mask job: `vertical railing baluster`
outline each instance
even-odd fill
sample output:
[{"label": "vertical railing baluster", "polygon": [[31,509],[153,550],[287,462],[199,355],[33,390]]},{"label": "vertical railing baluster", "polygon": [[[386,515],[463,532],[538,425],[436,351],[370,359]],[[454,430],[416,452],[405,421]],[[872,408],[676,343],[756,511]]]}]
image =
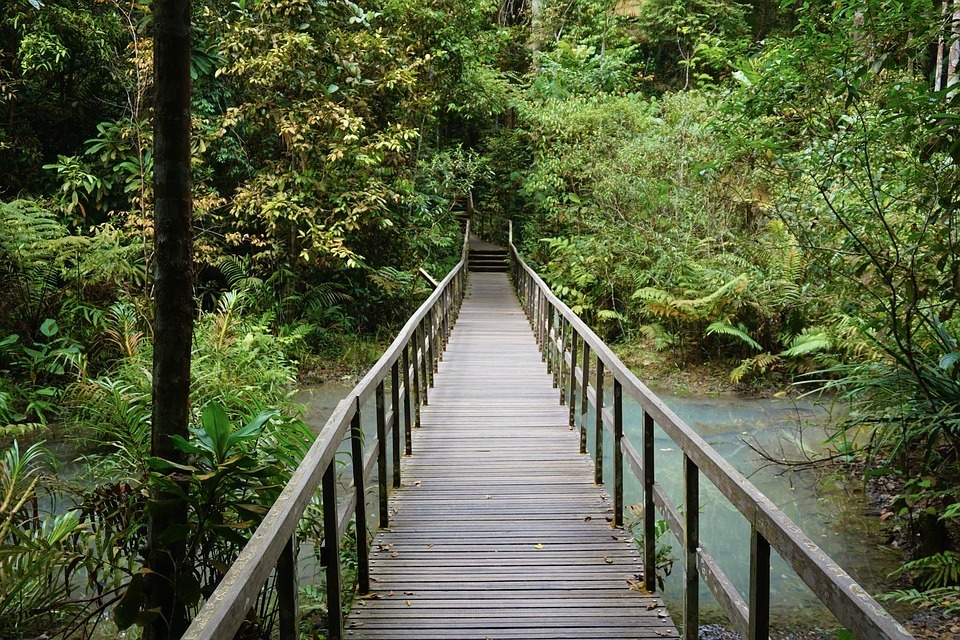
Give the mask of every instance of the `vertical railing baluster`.
[{"label": "vertical railing baluster", "polygon": [[428,320],[427,324],[428,342],[428,352],[429,356],[428,361],[429,385],[432,389],[434,386],[434,377],[436,370],[435,329],[436,323],[435,310],[435,306],[432,306],[427,314]]},{"label": "vertical railing baluster", "polygon": [[351,421],[351,439],[352,467],[356,497],[355,516],[355,530],[358,561],[358,590],[361,595],[369,593],[370,589],[369,568],[369,547],[367,527],[366,496],[366,482],[364,470],[364,436],[362,428],[362,415],[358,399],[357,409]]},{"label": "vertical railing baluster", "polygon": [[388,499],[387,464],[386,420],[385,415],[385,397],[384,382],[382,381],[376,386],[376,423],[378,443],[378,471],[379,527],[384,528],[389,526]]},{"label": "vertical railing baluster", "polygon": [[402,355],[403,379],[404,394],[403,399],[404,420],[405,452],[406,455],[412,455],[412,433],[411,396],[414,390],[411,388],[410,367],[410,341],[408,341],[404,347]]},{"label": "vertical railing baluster", "polygon": [[[420,377],[420,390],[422,394],[422,400],[421,405],[426,406],[429,404],[428,384],[427,347],[426,345],[427,339],[425,334],[426,330],[427,314],[418,325],[419,336],[418,341],[418,347],[420,350],[419,364],[421,372]],[[418,426],[420,424],[418,419]]]},{"label": "vertical railing baluster", "polygon": [[578,341],[579,335],[571,323],[571,362],[568,405],[569,411],[569,426],[571,429],[575,426],[576,392],[577,384],[576,375],[578,348]]},{"label": "vertical railing baluster", "polygon": [[326,571],[326,587],[328,614],[328,640],[343,640],[342,594],[338,532],[337,479],[335,462],[331,461],[325,470],[322,479],[322,498],[324,543],[327,562]]},{"label": "vertical railing baluster", "polygon": [[655,479],[654,440],[654,418],[644,409],[643,416],[642,449],[643,493],[643,534],[644,556],[644,585],[647,590],[653,592],[656,588],[656,517],[653,492]]},{"label": "vertical railing baluster", "polygon": [[596,359],[596,368],[595,387],[596,391],[595,420],[595,483],[599,485],[603,483],[603,433],[604,429],[603,418],[604,396],[604,365],[599,356]]},{"label": "vertical railing baluster", "polygon": [[581,405],[580,428],[580,453],[584,455],[587,451],[587,425],[589,406],[589,393],[590,347],[584,338],[583,343],[582,368],[582,384]]},{"label": "vertical railing baluster", "polygon": [[392,416],[390,428],[392,433],[393,473],[393,487],[401,487],[401,444],[402,436],[400,428],[400,399],[399,394],[400,388],[399,377],[400,360],[396,359],[391,368],[391,396]]},{"label": "vertical railing baluster", "polygon": [[560,393],[560,405],[566,405],[566,389],[567,389],[565,377],[567,369],[566,360],[567,344],[569,324],[563,316],[559,314],[560,340],[558,363],[558,374],[555,386],[559,387]]},{"label": "vertical railing baluster", "polygon": [[547,356],[546,316],[545,303],[545,297],[542,289],[537,284],[536,291],[538,302],[537,324],[539,328],[539,343],[541,351],[542,362],[546,362]]},{"label": "vertical railing baluster", "polygon": [[699,627],[699,575],[697,567],[697,552],[699,545],[699,470],[696,465],[688,456],[684,455],[684,470],[683,477],[684,485],[683,550],[684,554],[683,571],[683,634],[685,640],[697,640]]},{"label": "vertical railing baluster", "polygon": [[770,544],[753,526],[751,532],[750,565],[748,640],[767,640],[769,636],[770,584]]},{"label": "vertical railing baluster", "polygon": [[545,301],[545,309],[546,341],[544,353],[546,357],[547,370],[551,377],[551,381],[554,388],[556,387],[556,346],[555,323],[555,314],[552,306],[546,298],[546,294],[544,294]]},{"label": "vertical railing baluster", "polygon": [[614,485],[613,497],[614,501],[614,525],[622,528],[624,519],[624,509],[623,496],[624,488],[622,442],[623,434],[623,417],[622,384],[615,377],[613,389],[613,403],[614,435],[613,441]]},{"label": "vertical railing baluster", "polygon": [[279,640],[297,640],[299,633],[298,597],[297,558],[295,538],[291,537],[286,543],[278,559],[277,566],[277,600],[279,619]]},{"label": "vertical railing baluster", "polygon": [[420,404],[426,400],[422,400],[421,391],[420,365],[419,338],[419,324],[414,330],[412,346],[412,356],[413,360],[412,367],[413,371],[414,399],[414,422],[416,427],[420,428]]},{"label": "vertical railing baluster", "polygon": [[441,335],[438,359],[442,360],[447,345],[449,321],[449,290],[445,287],[441,296],[442,303],[440,316],[440,329]]}]

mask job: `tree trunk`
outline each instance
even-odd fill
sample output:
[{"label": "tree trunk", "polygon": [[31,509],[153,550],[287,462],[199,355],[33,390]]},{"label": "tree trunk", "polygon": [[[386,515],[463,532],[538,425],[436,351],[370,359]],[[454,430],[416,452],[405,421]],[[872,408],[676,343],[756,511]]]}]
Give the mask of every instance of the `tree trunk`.
[{"label": "tree trunk", "polygon": [[947,87],[951,87],[957,83],[958,79],[958,64],[960,64],[960,30],[960,0],[953,0],[953,10],[948,32],[950,45],[947,67]]},{"label": "tree trunk", "polygon": [[945,44],[946,40],[945,35],[947,32],[948,27],[949,7],[948,0],[943,0],[941,8],[941,20],[940,33],[937,40],[937,50],[934,74],[934,91],[937,92],[943,88]]},{"label": "tree trunk", "polygon": [[[154,0],[155,147],[154,182],[155,201],[154,324],[153,395],[151,454],[175,462],[185,462],[184,455],[173,447],[171,435],[188,436],[191,346],[195,311],[193,284],[192,246],[192,208],[190,162],[190,106],[191,0]],[[148,517],[147,565],[151,570],[145,580],[146,610],[159,610],[160,615],[144,629],[144,640],[180,639],[188,624],[183,590],[184,578],[188,572],[185,540],[174,536],[163,539],[164,531],[178,531],[187,521],[186,507],[174,509],[169,515]],[[153,497],[158,500],[175,499],[176,495],[159,488]]]}]

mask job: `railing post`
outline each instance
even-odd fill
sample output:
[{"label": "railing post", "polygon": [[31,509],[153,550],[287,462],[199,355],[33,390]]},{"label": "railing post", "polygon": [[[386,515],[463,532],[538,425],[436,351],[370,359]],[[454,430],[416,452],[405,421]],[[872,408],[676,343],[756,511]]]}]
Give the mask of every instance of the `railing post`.
[{"label": "railing post", "polygon": [[[419,337],[418,338],[418,347],[420,351],[420,356],[418,363],[421,372],[420,377],[420,390],[422,393],[422,400],[421,405],[426,406],[429,404],[429,399],[428,390],[429,384],[427,360],[428,356],[427,348],[426,325],[428,315],[425,315],[418,326]],[[418,411],[418,420],[417,425],[420,426],[419,415]]]},{"label": "railing post", "polygon": [[441,295],[442,306],[441,311],[440,324],[442,336],[440,342],[441,347],[438,356],[441,360],[446,348],[448,333],[448,329],[450,302],[449,291],[446,287]]},{"label": "railing post", "polygon": [[654,457],[654,421],[652,416],[644,409],[643,418],[642,449],[643,493],[643,523],[644,557],[644,585],[647,590],[653,592],[656,588],[656,517],[653,493],[655,480]]},{"label": "railing post", "polygon": [[277,593],[279,616],[279,640],[295,640],[299,634],[298,597],[297,558],[295,538],[291,537],[286,543],[279,557],[277,564]]},{"label": "railing post", "polygon": [[388,500],[387,463],[386,423],[385,414],[385,399],[384,382],[382,381],[376,386],[376,421],[378,444],[378,487],[379,509],[379,527],[384,528],[389,526]]},{"label": "railing post", "polygon": [[544,294],[545,304],[544,314],[545,312],[546,340],[544,354],[546,360],[548,372],[551,376],[552,387],[556,388],[556,351],[555,318],[554,310],[552,306],[546,298],[546,294]]},{"label": "railing post", "polygon": [[[322,494],[324,542],[327,561],[326,574],[326,583],[328,618],[328,639],[333,640],[342,640],[343,636],[342,602],[338,531],[338,510],[336,494],[337,479],[336,475],[335,462],[331,461],[324,472],[322,480]],[[358,501],[363,498],[358,495]]]},{"label": "railing post", "polygon": [[541,349],[542,360],[547,363],[548,373],[550,370],[550,363],[548,359],[549,355],[549,347],[548,343],[549,339],[548,314],[548,309],[549,305],[547,302],[545,293],[538,285],[537,289],[540,299],[540,313],[539,313],[541,332]]},{"label": "railing post", "polygon": [[568,334],[568,329],[572,330],[569,324],[561,314],[559,317],[560,333],[560,345],[559,349],[557,386],[559,387],[560,393],[560,404],[563,405],[567,404],[566,393],[567,387],[565,377],[567,369],[566,362],[566,357]]},{"label": "railing post", "polygon": [[613,402],[614,434],[613,450],[614,461],[614,489],[613,493],[614,505],[614,523],[618,528],[623,526],[624,512],[623,495],[624,489],[622,443],[623,431],[622,386],[621,382],[615,378],[613,389]]},{"label": "railing post", "polygon": [[571,323],[571,364],[569,386],[569,396],[568,400],[569,416],[569,427],[574,429],[575,423],[576,389],[577,387],[576,374],[578,350],[578,334]]},{"label": "railing post", "polygon": [[408,341],[403,350],[402,358],[404,394],[403,398],[404,420],[405,450],[406,455],[412,455],[412,434],[411,395],[413,391],[411,387],[410,370],[410,341]]},{"label": "railing post", "polygon": [[590,347],[584,338],[583,343],[582,368],[582,383],[581,406],[580,429],[580,453],[584,455],[587,451],[587,424],[589,405],[589,395]]},{"label": "railing post", "polygon": [[749,605],[748,640],[767,640],[769,636],[770,578],[770,544],[753,526],[751,532]]},{"label": "railing post", "polygon": [[434,385],[434,375],[436,371],[435,365],[436,361],[435,338],[435,305],[429,309],[427,316],[428,352],[429,356],[428,361],[429,385],[432,389]]},{"label": "railing post", "polygon": [[364,452],[363,445],[364,437],[362,429],[362,417],[358,399],[357,408],[351,422],[351,438],[352,466],[356,496],[355,517],[355,527],[358,567],[357,574],[358,590],[361,595],[369,593],[370,589],[369,568],[369,547],[367,527],[366,496],[366,483],[364,471]]},{"label": "railing post", "polygon": [[683,531],[684,535],[683,546],[684,555],[683,572],[684,591],[683,596],[683,630],[684,640],[697,640],[699,625],[699,575],[697,567],[697,552],[699,545],[699,470],[696,465],[688,456],[684,454],[684,522]]},{"label": "railing post", "polygon": [[596,390],[595,423],[595,483],[599,485],[603,483],[603,433],[604,429],[603,418],[604,396],[604,365],[602,360],[598,356],[596,359],[596,371],[595,386]]},{"label": "railing post", "polygon": [[392,433],[393,475],[393,487],[401,487],[401,470],[400,466],[401,458],[401,445],[402,435],[400,429],[399,369],[400,363],[398,358],[394,362],[391,368],[391,396],[392,416],[390,428]]}]

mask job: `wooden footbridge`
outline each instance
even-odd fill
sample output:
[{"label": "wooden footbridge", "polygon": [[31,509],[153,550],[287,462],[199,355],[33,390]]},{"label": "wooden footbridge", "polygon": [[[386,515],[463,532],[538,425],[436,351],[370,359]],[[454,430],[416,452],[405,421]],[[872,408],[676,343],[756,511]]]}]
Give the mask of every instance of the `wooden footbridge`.
[{"label": "wooden footbridge", "polygon": [[[497,254],[498,247],[474,241],[474,258],[465,239],[462,259],[412,317],[379,362],[336,409],[285,490],[186,633],[186,638],[234,638],[260,599],[276,601],[281,639],[299,637],[296,529],[304,511],[321,486],[329,638],[384,639],[671,638],[679,635],[655,588],[655,527],[658,513],[681,542],[684,590],[679,620],[685,640],[697,638],[700,580],[706,584],[743,638],[769,637],[770,553],[774,548],[856,637],[862,640],[905,640],[912,637],[772,503],[650,392],[523,261],[504,229],[509,253]],[[739,594],[699,540],[699,478],[712,482],[751,525],[749,594]],[[653,438],[657,424],[684,453],[683,508],[673,505],[655,478]],[[624,527],[623,472],[635,473],[644,488],[640,547]],[[643,441],[636,444],[623,436],[623,394],[643,406]],[[352,526],[357,551],[357,585],[343,585],[340,543]],[[345,487],[334,458],[343,441],[350,441],[352,476]],[[376,412],[377,438],[363,438],[361,415],[368,410]],[[604,478],[604,438],[612,439],[612,478]],[[595,456],[585,455],[589,438]]]}]

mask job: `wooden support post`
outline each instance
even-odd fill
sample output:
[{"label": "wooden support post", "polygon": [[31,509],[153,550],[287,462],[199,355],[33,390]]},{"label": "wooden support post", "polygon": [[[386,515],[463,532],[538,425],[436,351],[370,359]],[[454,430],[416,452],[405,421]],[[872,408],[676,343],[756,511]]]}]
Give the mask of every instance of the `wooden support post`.
[{"label": "wooden support post", "polygon": [[572,329],[561,314],[559,317],[560,335],[560,345],[558,351],[558,374],[555,386],[559,387],[560,393],[560,402],[561,406],[566,405],[566,389],[567,389],[565,377],[567,370],[566,361],[566,357],[568,334],[568,330]]},{"label": "wooden support post", "polygon": [[387,450],[384,382],[382,381],[376,386],[376,421],[378,444],[378,487],[379,509],[379,527],[384,528],[389,526],[387,468]]},{"label": "wooden support post", "polygon": [[654,418],[644,410],[643,417],[642,447],[643,495],[643,534],[644,556],[644,586],[649,591],[654,591],[656,587],[656,517],[653,495],[653,489],[655,480],[654,465]]},{"label": "wooden support post", "polygon": [[393,458],[393,487],[401,487],[401,448],[402,434],[400,428],[400,404],[399,389],[400,385],[399,378],[399,372],[400,364],[399,360],[395,360],[391,368],[391,395],[392,417],[390,426]]},{"label": "wooden support post", "polygon": [[545,363],[547,358],[546,343],[547,338],[545,334],[546,326],[546,321],[544,305],[545,301],[543,291],[537,286],[535,290],[537,299],[537,312],[538,342],[541,352],[541,361]]},{"label": "wooden support post", "polygon": [[277,594],[279,618],[279,640],[297,640],[299,633],[297,559],[295,538],[291,537],[286,543],[277,562]]},{"label": "wooden support post", "polygon": [[364,471],[364,449],[363,445],[364,437],[362,429],[362,416],[358,402],[357,410],[351,421],[351,436],[352,468],[356,495],[355,518],[355,526],[358,568],[357,573],[358,591],[362,596],[370,592],[369,565],[369,545],[367,527],[366,496],[366,483]]},{"label": "wooden support post", "polygon": [[428,353],[428,361],[429,387],[433,389],[434,383],[434,375],[436,371],[435,326],[436,328],[435,305],[427,312]]},{"label": "wooden support post", "polygon": [[604,395],[604,363],[598,356],[596,359],[596,374],[595,383],[596,395],[595,418],[595,483],[599,485],[603,484],[603,434],[604,430],[603,419]]},{"label": "wooden support post", "polygon": [[684,535],[683,546],[684,557],[683,568],[683,632],[684,640],[697,640],[699,632],[699,575],[697,565],[697,552],[699,545],[699,470],[696,465],[688,456],[684,455],[684,522],[683,531]]},{"label": "wooden support post", "polygon": [[449,289],[446,287],[441,295],[441,312],[440,327],[441,336],[440,343],[441,347],[437,358],[442,360],[443,355],[446,349],[448,335],[449,323],[450,302]]},{"label": "wooden support post", "polygon": [[322,494],[324,542],[327,561],[326,572],[326,584],[328,615],[328,640],[343,640],[343,629],[341,579],[339,556],[338,522],[338,510],[336,494],[338,480],[336,475],[335,462],[331,461],[324,472],[322,480]]},{"label": "wooden support post", "polygon": [[580,425],[580,453],[583,454],[587,453],[587,424],[589,405],[588,390],[589,392],[590,348],[585,339],[583,343],[582,368],[581,410]]},{"label": "wooden support post", "polygon": [[569,410],[569,428],[575,427],[575,416],[576,394],[577,385],[576,374],[578,350],[578,334],[571,324],[571,364],[569,386],[568,406]]},{"label": "wooden support post", "polygon": [[624,511],[623,497],[624,489],[622,444],[623,432],[622,383],[614,378],[613,396],[614,440],[613,446],[614,466],[614,489],[613,493],[614,507],[614,526],[623,527]]},{"label": "wooden support post", "polygon": [[[426,331],[427,316],[418,324],[418,346],[420,350],[419,366],[421,371],[420,380],[420,390],[422,393],[422,405],[426,407],[429,403],[428,389],[429,385],[427,358],[428,359]],[[420,425],[418,411],[418,426]]]},{"label": "wooden support post", "polygon": [[419,340],[419,326],[414,330],[413,339],[411,344],[413,361],[412,366],[413,371],[414,411],[414,424],[418,429],[420,426],[420,408],[422,396],[421,395],[420,361]]},{"label": "wooden support post", "polygon": [[555,314],[552,306],[545,300],[545,328],[546,339],[544,353],[546,360],[548,373],[550,374],[553,387],[556,388],[556,349]]},{"label": "wooden support post", "polygon": [[749,601],[748,640],[767,640],[769,636],[770,580],[770,544],[753,526],[751,532]]},{"label": "wooden support post", "polygon": [[403,398],[405,449],[405,455],[412,455],[412,431],[411,398],[413,391],[411,387],[410,368],[410,341],[404,347],[402,357],[403,379],[404,394]]}]

